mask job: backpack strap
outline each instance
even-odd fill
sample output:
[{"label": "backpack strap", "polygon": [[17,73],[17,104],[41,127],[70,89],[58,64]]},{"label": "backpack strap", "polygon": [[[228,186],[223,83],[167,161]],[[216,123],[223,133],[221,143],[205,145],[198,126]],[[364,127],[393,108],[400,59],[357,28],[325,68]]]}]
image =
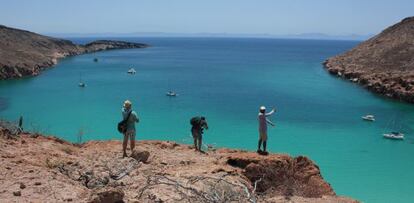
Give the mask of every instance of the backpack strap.
[{"label": "backpack strap", "polygon": [[130,116],[132,112],[132,110],[131,110],[128,115],[126,119],[124,119],[125,122],[128,121]]}]

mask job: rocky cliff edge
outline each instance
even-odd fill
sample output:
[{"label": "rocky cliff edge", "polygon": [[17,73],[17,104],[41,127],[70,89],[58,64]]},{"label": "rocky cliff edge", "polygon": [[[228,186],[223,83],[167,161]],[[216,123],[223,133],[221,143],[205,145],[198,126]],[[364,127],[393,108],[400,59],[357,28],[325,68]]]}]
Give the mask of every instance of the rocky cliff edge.
[{"label": "rocky cliff edge", "polygon": [[190,146],[167,141],[138,141],[136,151],[126,158],[122,158],[120,141],[92,141],[82,144],[73,144],[55,137],[48,137],[37,134],[22,133],[17,135],[12,135],[5,129],[0,129],[0,199],[6,202],[141,202],[345,202],[358,202],[351,199],[337,196],[331,186],[322,177],[318,166],[308,158],[303,156],[293,157],[283,154],[271,154],[267,156],[263,156],[247,151],[227,149],[211,149],[205,154],[197,152]]}]

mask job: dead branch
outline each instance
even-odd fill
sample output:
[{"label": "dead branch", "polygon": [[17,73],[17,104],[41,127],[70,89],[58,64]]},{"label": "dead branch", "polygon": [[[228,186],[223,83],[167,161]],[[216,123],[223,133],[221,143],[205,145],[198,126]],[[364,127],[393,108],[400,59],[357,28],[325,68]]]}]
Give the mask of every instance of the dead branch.
[{"label": "dead branch", "polygon": [[215,203],[224,202],[256,202],[255,190],[250,191],[248,186],[242,183],[231,182],[231,181],[224,179],[225,175],[221,177],[203,176],[180,177],[181,181],[173,179],[163,174],[159,175],[153,175],[147,177],[146,185],[140,189],[137,198],[141,199],[146,191],[152,189],[159,187],[162,185],[173,188],[174,190],[180,197],[174,201],[199,202],[211,202]]}]

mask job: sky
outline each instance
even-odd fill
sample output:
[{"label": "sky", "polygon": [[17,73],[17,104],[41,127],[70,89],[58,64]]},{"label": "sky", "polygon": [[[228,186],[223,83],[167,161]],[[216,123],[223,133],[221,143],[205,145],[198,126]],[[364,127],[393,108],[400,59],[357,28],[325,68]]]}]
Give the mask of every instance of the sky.
[{"label": "sky", "polygon": [[283,35],[309,33],[322,33],[330,35],[344,35],[355,34],[364,35],[375,34],[406,17],[414,15],[414,0],[202,0],[72,0],[68,1],[60,0],[0,0],[0,24],[41,33],[123,33],[146,32],[187,33],[211,33]]}]

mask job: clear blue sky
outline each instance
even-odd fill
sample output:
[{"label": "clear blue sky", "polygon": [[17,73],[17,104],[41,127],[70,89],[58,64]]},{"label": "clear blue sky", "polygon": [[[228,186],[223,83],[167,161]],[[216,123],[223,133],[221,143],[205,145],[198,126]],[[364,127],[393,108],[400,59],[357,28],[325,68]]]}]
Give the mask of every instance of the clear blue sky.
[{"label": "clear blue sky", "polygon": [[99,0],[0,0],[0,24],[29,30],[42,33],[101,33],[110,32],[119,33],[142,32],[199,33],[204,32],[210,33],[277,34],[322,33],[334,35],[351,34],[375,34],[405,17],[414,15],[414,0],[202,0]]}]

